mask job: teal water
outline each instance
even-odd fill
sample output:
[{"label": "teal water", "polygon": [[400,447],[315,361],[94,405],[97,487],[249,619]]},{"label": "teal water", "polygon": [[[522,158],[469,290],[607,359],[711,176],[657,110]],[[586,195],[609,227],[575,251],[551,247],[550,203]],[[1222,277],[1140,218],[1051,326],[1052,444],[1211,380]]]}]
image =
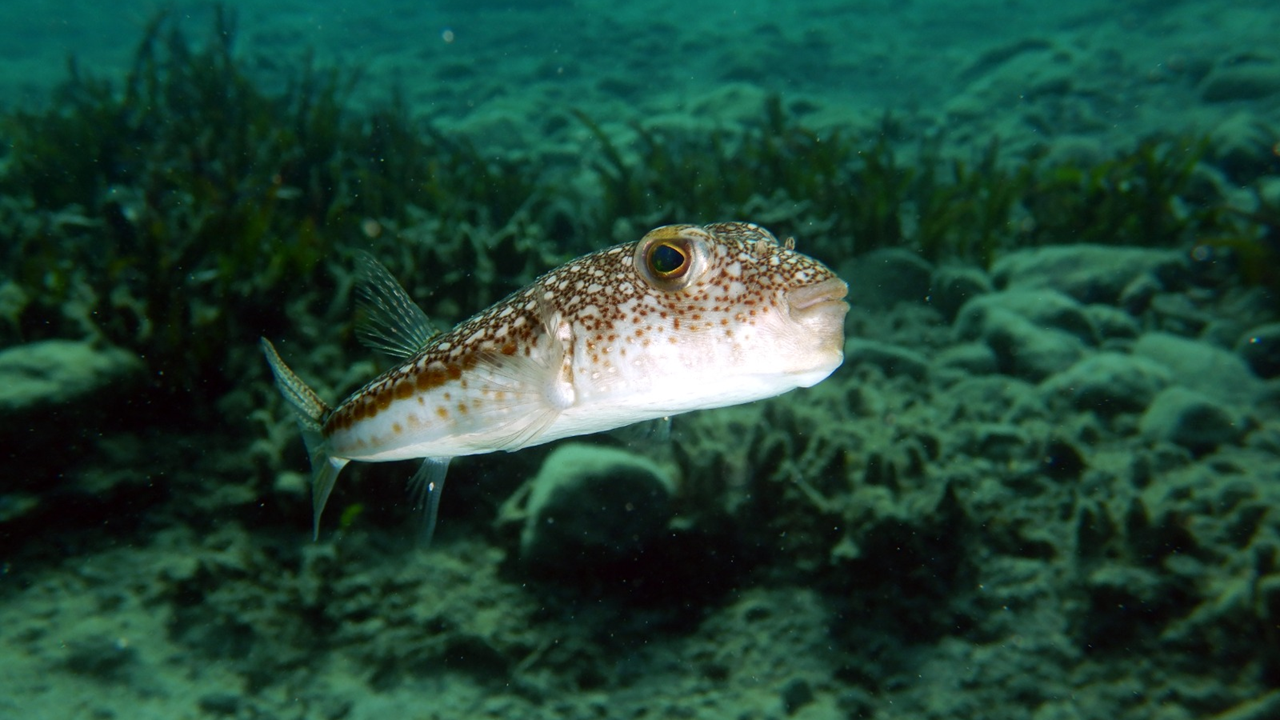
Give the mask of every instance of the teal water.
[{"label": "teal water", "polygon": [[[358,79],[336,97],[344,124],[326,136],[323,116],[252,106],[231,87],[122,105],[83,124],[63,88],[69,65],[112,86],[89,104],[121,97],[145,30],[161,10],[198,52],[219,14],[207,3],[101,5],[12,0],[0,8],[0,441],[9,464],[0,492],[0,718],[1183,718],[1280,716],[1280,103],[1280,12],[1271,3],[815,2],[504,2],[226,3],[235,71],[265,97],[286,97],[308,66]],[[313,543],[306,453],[256,346],[265,334],[321,396],[334,402],[391,365],[357,344],[351,318],[356,250],[374,253],[439,324],[449,327],[573,256],[638,238],[655,225],[736,220],[761,223],[834,269],[850,286],[844,365],[819,385],[743,406],[678,415],[670,423],[453,461],[434,544],[416,549],[407,464],[367,464],[344,471]],[[404,122],[376,114],[398,97]]]}]

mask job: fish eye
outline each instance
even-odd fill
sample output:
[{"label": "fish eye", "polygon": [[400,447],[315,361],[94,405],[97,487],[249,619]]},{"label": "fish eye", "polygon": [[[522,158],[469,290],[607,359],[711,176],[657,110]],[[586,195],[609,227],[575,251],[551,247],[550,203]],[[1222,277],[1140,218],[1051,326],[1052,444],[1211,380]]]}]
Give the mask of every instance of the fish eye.
[{"label": "fish eye", "polygon": [[691,264],[691,260],[687,245],[683,247],[677,246],[673,241],[664,241],[651,244],[647,254],[648,269],[656,276],[665,279],[670,279],[679,277],[687,272]]},{"label": "fish eye", "polygon": [[702,230],[689,226],[667,226],[651,231],[640,242],[635,252],[634,260],[637,273],[650,285],[663,291],[676,291],[687,287],[706,267],[706,245],[701,239]]}]

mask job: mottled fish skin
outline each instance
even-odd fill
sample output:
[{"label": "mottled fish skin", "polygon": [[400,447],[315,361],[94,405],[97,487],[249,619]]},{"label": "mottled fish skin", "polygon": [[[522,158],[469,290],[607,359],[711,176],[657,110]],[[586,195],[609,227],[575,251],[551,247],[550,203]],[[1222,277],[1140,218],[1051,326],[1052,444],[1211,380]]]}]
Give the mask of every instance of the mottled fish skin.
[{"label": "mottled fish skin", "polygon": [[[656,229],[637,242],[616,246],[573,260],[432,341],[415,356],[365,385],[324,418],[322,430],[331,457],[367,461],[456,456],[516,449],[689,411],[749,402],[820,382],[841,364],[847,286],[821,263],[796,251],[753,223],[721,223],[704,226],[676,225]],[[671,248],[689,250],[689,264],[680,278],[665,278],[650,265],[676,262]]]},{"label": "mottled fish skin", "polygon": [[744,403],[816,384],[841,364],[847,285],[819,262],[794,251],[791,239],[782,244],[766,230],[748,223],[722,223],[704,226],[678,225],[657,228],[638,240],[575,259],[443,335],[432,335],[429,321],[385,270],[367,257],[361,291],[367,316],[356,332],[370,346],[407,359],[331,409],[290,369],[265,337],[261,345],[282,396],[296,416],[312,463],[313,533],[318,538],[321,515],[342,468],[351,461],[424,460],[410,483],[423,518],[422,544],[430,543],[450,459],[457,456],[516,449],[689,411]]}]

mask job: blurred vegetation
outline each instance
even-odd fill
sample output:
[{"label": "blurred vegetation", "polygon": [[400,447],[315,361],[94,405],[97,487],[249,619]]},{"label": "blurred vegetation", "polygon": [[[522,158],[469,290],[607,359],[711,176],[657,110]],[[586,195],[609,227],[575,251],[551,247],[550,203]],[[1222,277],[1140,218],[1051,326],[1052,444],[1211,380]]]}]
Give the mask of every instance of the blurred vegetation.
[{"label": "blurred vegetation", "polygon": [[1264,235],[1267,217],[1229,217],[1220,204],[1204,201],[1194,175],[1209,147],[1201,137],[1145,138],[1136,148],[1097,163],[1002,157],[995,141],[968,159],[946,157],[941,137],[920,138],[908,162],[900,159],[905,134],[890,115],[875,129],[820,136],[788,116],[775,96],[755,124],[734,132],[716,132],[706,136],[659,132],[632,125],[639,146],[631,161],[588,116],[577,114],[604,149],[595,167],[604,180],[605,198],[599,209],[601,219],[643,216],[651,224],[705,216],[760,218],[761,214],[803,237],[806,249],[816,240],[831,259],[889,246],[909,247],[931,260],[958,259],[987,264],[1001,249],[1062,243],[1091,243],[1176,247],[1214,230],[1241,237]]},{"label": "blurred vegetation", "polygon": [[[984,263],[1009,247],[1071,242],[1180,246],[1209,241],[1246,259],[1242,267],[1277,267],[1280,211],[1260,201],[1256,212],[1230,211],[1196,179],[1207,145],[1196,138],[1152,138],[1099,163],[1006,157],[995,143],[966,158],[947,157],[941,137],[911,138],[890,115],[877,126],[818,134],[795,119],[775,97],[753,123],[709,132],[637,125],[611,133],[580,112],[581,128],[596,141],[584,154],[593,183],[580,183],[584,167],[558,165],[533,150],[517,158],[490,157],[462,137],[447,136],[411,115],[401,97],[356,112],[350,97],[360,78],[307,64],[269,93],[235,56],[233,19],[219,10],[210,38],[195,44],[164,14],[150,23],[121,88],[72,64],[67,79],[44,108],[10,111],[0,120],[0,345],[52,337],[93,335],[139,352],[152,370],[154,399],[213,401],[240,380],[265,374],[254,344],[257,335],[309,334],[315,342],[345,334],[352,249],[366,249],[385,260],[413,294],[448,321],[482,308],[560,260],[666,223],[748,219],[801,238],[803,248],[831,262],[876,248],[902,245],[935,260],[955,258]],[[1255,273],[1244,280],[1275,284],[1274,274]],[[344,368],[327,368],[327,380],[336,383]]]},{"label": "blurred vegetation", "polygon": [[[0,181],[4,279],[21,290],[23,309],[5,340],[28,340],[68,334],[99,334],[146,357],[161,394],[217,396],[248,369],[226,361],[226,348],[247,343],[262,331],[283,332],[285,307],[294,296],[333,290],[334,280],[324,261],[345,262],[336,250],[357,240],[374,250],[396,242],[387,229],[430,217],[432,227],[453,231],[445,263],[472,268],[483,264],[464,240],[489,236],[509,222],[534,191],[535,176],[480,153],[463,139],[444,139],[413,122],[399,99],[357,117],[346,108],[356,77],[306,66],[270,95],[250,80],[233,55],[234,22],[220,10],[209,42],[196,48],[166,15],[150,23],[121,90],[71,64],[69,75],[46,108],[12,112],[0,119],[0,134],[7,149]],[[465,282],[469,272],[452,276],[453,283]],[[387,254],[401,260],[402,249],[387,249]]]}]

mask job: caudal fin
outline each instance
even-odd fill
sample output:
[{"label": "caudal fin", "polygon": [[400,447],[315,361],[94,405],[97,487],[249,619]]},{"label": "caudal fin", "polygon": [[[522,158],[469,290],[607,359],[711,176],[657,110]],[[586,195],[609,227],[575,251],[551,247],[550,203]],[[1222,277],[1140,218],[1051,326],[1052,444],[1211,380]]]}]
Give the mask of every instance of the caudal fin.
[{"label": "caudal fin", "polygon": [[265,338],[261,338],[261,344],[275,380],[277,388],[296,417],[311,461],[314,523],[313,521],[313,539],[317,539],[321,514],[338,476],[348,460],[331,456],[328,451],[328,444],[323,437],[322,428],[332,409],[322,400],[294,373],[285,364],[271,343]]}]

